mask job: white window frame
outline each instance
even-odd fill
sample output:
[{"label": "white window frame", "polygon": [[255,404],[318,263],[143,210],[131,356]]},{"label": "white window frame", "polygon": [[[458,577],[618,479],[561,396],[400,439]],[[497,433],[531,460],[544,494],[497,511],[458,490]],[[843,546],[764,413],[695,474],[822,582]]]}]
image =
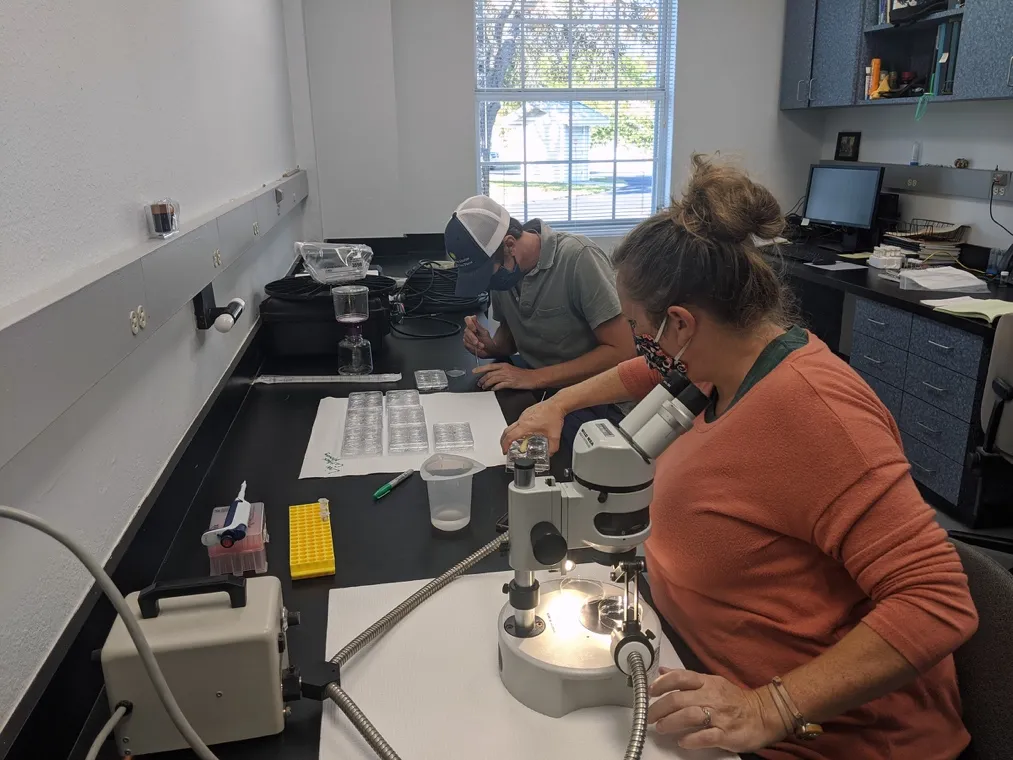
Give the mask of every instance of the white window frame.
[{"label": "white window frame", "polygon": [[[654,101],[658,103],[654,134],[654,149],[652,193],[654,210],[658,211],[670,205],[671,181],[676,32],[679,0],[661,0],[659,7],[658,87],[652,88],[601,88],[487,89],[479,87],[477,68],[475,66],[476,86],[475,133],[476,137],[476,192],[483,193],[483,167],[519,163],[515,161],[482,161],[482,104],[486,102],[517,102],[570,101],[571,125],[573,101],[615,101],[617,105],[623,100]],[[546,220],[556,228],[588,235],[609,236],[622,236],[646,217],[591,220]],[[526,18],[524,14],[525,0],[520,0],[522,23],[565,25],[583,25],[603,21],[598,19]],[[570,188],[567,196],[568,217],[573,214],[572,166],[576,163],[572,159],[572,127],[570,133],[570,160],[565,162],[570,168]],[[608,24],[616,24],[616,35],[621,25],[643,25],[641,19],[607,19]],[[476,36],[479,24],[494,22],[498,19],[478,17],[477,2],[474,6]],[[527,161],[525,150],[522,166],[537,164],[560,164],[558,161]],[[525,172],[524,189],[524,208],[520,213],[527,217],[527,181]],[[614,178],[612,191],[613,217],[616,209],[616,187]],[[522,106],[522,130],[526,133],[526,109]],[[641,161],[614,159],[613,166]],[[618,144],[618,127],[614,131],[614,139]],[[523,48],[523,24],[520,39]]]}]

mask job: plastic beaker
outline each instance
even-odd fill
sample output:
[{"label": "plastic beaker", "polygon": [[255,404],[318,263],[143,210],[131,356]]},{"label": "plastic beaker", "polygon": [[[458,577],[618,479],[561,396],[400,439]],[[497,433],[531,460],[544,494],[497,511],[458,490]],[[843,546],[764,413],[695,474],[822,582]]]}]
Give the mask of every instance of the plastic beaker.
[{"label": "plastic beaker", "polygon": [[422,464],[420,471],[421,477],[427,483],[431,522],[438,530],[450,532],[462,529],[470,523],[471,516],[473,476],[486,468],[483,464],[464,456],[447,453],[436,453]]}]

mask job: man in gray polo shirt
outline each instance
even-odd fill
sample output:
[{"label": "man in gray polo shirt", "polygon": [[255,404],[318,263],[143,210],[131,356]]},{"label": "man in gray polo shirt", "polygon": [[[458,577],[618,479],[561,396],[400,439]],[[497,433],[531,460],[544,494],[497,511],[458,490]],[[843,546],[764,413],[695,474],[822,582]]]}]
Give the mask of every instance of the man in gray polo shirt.
[{"label": "man in gray polo shirt", "polygon": [[587,238],[552,229],[548,224],[536,219],[522,225],[499,204],[485,196],[473,196],[459,206],[445,231],[446,250],[458,266],[457,295],[471,297],[489,289],[494,317],[500,324],[493,336],[472,317],[468,317],[464,338],[465,346],[479,357],[503,360],[476,368],[484,389],[558,389],[581,381],[636,355],[631,332],[622,315],[611,264],[603,251]]}]

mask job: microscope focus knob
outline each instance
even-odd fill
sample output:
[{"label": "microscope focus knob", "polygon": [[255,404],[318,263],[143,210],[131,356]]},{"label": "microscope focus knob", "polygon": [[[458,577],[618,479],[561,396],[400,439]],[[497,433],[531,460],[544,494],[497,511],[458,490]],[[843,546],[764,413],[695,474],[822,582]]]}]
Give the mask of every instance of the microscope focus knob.
[{"label": "microscope focus knob", "polygon": [[544,521],[536,524],[531,530],[531,540],[532,552],[536,560],[543,565],[556,565],[566,557],[568,547],[565,539],[555,525]]}]

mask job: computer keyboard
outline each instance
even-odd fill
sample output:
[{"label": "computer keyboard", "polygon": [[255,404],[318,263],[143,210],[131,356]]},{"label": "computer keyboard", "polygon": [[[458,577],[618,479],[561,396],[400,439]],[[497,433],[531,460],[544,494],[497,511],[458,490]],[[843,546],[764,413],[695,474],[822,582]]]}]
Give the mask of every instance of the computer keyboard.
[{"label": "computer keyboard", "polygon": [[784,244],[779,247],[780,252],[784,257],[808,263],[819,264],[830,264],[836,262],[836,256],[832,252],[814,245],[802,243],[796,244]]}]

